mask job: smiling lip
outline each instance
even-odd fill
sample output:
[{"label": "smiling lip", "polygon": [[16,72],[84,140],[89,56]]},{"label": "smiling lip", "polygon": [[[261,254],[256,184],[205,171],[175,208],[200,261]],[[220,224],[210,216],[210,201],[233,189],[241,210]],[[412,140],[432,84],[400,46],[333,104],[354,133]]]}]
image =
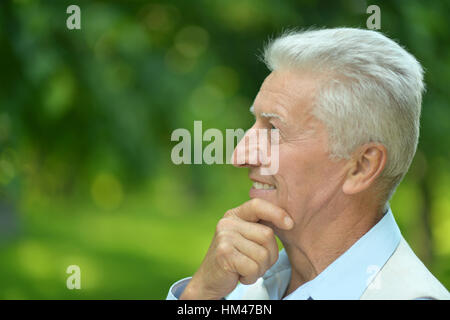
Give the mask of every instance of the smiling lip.
[{"label": "smiling lip", "polygon": [[249,192],[250,199],[251,198],[261,197],[263,196],[273,192],[276,191],[276,187],[274,185],[264,182],[251,178],[250,178],[253,182],[253,184]]}]

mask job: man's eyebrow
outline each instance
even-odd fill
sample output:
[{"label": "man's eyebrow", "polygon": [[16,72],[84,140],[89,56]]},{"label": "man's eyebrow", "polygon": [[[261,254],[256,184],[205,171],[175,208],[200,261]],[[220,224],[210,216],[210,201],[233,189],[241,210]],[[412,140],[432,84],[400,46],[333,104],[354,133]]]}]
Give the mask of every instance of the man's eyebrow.
[{"label": "man's eyebrow", "polygon": [[[275,113],[271,113],[261,112],[260,116],[266,118],[276,118],[280,120],[281,122],[286,123],[286,121],[279,115]],[[254,108],[254,106],[252,105],[249,110],[253,115],[255,115]]]},{"label": "man's eyebrow", "polygon": [[286,123],[286,121],[279,115],[275,113],[270,113],[262,112],[261,115],[261,117],[270,118],[275,118],[279,119],[282,123]]}]

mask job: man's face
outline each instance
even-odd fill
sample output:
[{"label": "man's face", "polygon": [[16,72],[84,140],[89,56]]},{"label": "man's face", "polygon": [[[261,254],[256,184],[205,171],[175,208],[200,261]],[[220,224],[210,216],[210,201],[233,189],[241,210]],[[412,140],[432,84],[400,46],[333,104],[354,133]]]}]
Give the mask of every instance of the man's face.
[{"label": "man's face", "polygon": [[[310,74],[295,73],[287,71],[274,71],[266,78],[255,99],[253,107],[255,122],[252,129],[271,129],[275,128],[279,130],[279,162],[278,171],[272,175],[265,175],[261,174],[262,163],[251,164],[246,162],[245,166],[249,168],[249,178],[255,182],[250,190],[250,197],[264,199],[286,210],[292,217],[297,225],[294,229],[300,230],[308,224],[314,218],[314,214],[341,194],[341,187],[344,175],[344,161],[334,162],[329,159],[327,133],[324,125],[311,114],[315,94],[317,89],[318,79]],[[257,148],[266,148],[270,150],[270,146],[260,146],[250,147],[248,153],[258,152]],[[244,138],[236,148],[246,148]],[[269,189],[262,189],[258,182],[270,185]],[[276,230],[281,239],[280,230]]]}]

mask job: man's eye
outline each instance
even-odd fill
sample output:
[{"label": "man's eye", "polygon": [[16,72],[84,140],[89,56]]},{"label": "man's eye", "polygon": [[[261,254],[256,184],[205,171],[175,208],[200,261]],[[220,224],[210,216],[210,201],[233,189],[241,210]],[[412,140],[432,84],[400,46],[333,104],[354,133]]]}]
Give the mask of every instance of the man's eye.
[{"label": "man's eye", "polygon": [[270,129],[277,129],[276,126],[271,123],[269,123]]}]

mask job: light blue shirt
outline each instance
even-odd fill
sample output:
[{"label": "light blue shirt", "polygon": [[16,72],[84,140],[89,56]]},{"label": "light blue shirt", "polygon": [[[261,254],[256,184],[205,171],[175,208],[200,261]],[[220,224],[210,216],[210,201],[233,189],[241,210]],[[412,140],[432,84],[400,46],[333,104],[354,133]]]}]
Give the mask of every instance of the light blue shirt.
[{"label": "light blue shirt", "polygon": [[[322,300],[349,299],[354,300],[359,299],[370,283],[391,256],[399,244],[402,236],[390,208],[381,220],[324,270],[313,279],[303,284],[283,299],[292,300],[305,300],[309,299]],[[261,280],[270,300],[280,300],[286,290],[290,280],[291,272],[291,267],[286,253],[284,249],[280,251],[278,260],[264,275]],[[167,297],[168,301],[178,299],[191,278],[189,277],[176,282],[170,289]],[[236,288],[225,298],[229,300],[241,300],[252,285],[238,284]]]}]

